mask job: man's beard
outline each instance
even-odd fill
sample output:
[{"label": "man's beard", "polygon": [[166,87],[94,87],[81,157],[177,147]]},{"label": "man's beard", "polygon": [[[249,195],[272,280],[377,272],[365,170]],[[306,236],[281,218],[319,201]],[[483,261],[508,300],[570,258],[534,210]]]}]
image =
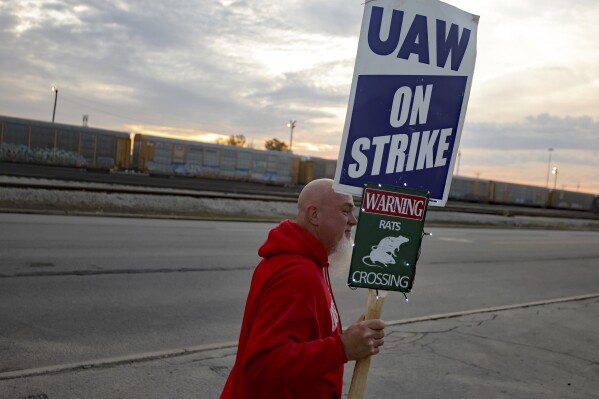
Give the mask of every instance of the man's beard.
[{"label": "man's beard", "polygon": [[329,266],[329,270],[332,275],[337,278],[342,277],[346,278],[349,271],[353,248],[353,239],[343,236],[335,248],[332,254],[328,256]]}]

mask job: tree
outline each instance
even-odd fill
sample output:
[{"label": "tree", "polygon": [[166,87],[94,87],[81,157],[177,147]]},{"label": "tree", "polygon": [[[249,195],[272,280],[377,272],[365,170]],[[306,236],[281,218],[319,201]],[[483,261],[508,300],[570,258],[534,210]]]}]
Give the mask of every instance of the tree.
[{"label": "tree", "polygon": [[217,138],[216,141],[217,144],[229,145],[233,146],[242,147],[244,146],[246,142],[246,138],[243,134],[239,134],[237,135],[231,135],[227,138]]},{"label": "tree", "polygon": [[276,151],[288,151],[288,146],[285,142],[281,141],[276,138],[273,138],[273,139],[265,141],[265,147],[267,150]]}]

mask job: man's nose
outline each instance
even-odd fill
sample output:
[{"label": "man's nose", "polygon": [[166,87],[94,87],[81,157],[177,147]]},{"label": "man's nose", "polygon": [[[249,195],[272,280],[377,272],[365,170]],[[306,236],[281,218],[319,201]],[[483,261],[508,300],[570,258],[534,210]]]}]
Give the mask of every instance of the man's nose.
[{"label": "man's nose", "polygon": [[353,212],[352,212],[348,221],[348,223],[352,226],[356,225],[357,223],[357,219],[354,214]]}]

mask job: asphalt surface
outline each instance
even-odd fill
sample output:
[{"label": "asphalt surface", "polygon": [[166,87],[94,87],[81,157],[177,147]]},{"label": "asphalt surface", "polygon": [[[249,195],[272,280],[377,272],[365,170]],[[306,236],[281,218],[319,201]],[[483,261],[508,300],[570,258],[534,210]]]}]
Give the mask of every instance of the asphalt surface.
[{"label": "asphalt surface", "polygon": [[[217,398],[234,359],[236,338],[251,272],[257,260],[255,250],[273,224],[34,215],[0,214],[0,376],[0,398]],[[407,304],[399,294],[389,294],[382,317],[388,322],[386,343],[381,354],[373,359],[365,397],[370,398],[462,398],[466,397],[519,398],[597,398],[598,386],[599,258],[599,233],[582,231],[432,228],[432,236],[425,237],[414,290]],[[334,288],[345,327],[364,310],[365,290],[350,291],[337,279]],[[344,393],[348,391],[353,364],[347,364]]]},{"label": "asphalt surface", "polygon": [[[599,391],[599,336],[596,332],[599,324],[599,295],[588,298],[569,298],[561,302],[527,304],[509,309],[485,309],[478,313],[459,315],[452,314],[445,318],[407,322],[387,326],[385,344],[381,353],[372,360],[365,394],[365,398],[493,398],[542,399],[553,398],[594,399]],[[158,353],[146,355],[154,360],[132,363],[126,358],[105,359],[106,365],[73,364],[69,369],[39,370],[41,375],[0,380],[0,394],[5,398],[218,398],[234,360],[235,348],[232,344],[220,348],[200,347],[189,349],[195,353],[165,358]],[[343,392],[346,397],[353,370],[353,361],[346,366]]]},{"label": "asphalt surface", "polygon": [[[53,306],[73,307],[67,302],[78,301],[77,313],[45,311],[29,299],[31,307],[23,307],[21,330],[32,339],[20,356],[6,339],[7,327],[0,326],[0,355],[10,366],[0,361],[0,398],[218,398],[234,359],[236,324],[243,304],[233,305],[233,296],[243,297],[241,287],[225,295],[227,312],[236,322],[216,317],[224,312],[212,311],[222,304],[208,300],[201,306],[208,329],[179,303],[167,318],[141,307],[118,312],[119,303],[98,293],[100,288],[117,299],[133,280],[143,297],[144,284],[170,286],[181,293],[190,291],[177,281],[199,272],[209,279],[221,280],[227,265],[216,251],[204,257],[213,266],[206,268],[178,263],[179,268],[160,264],[161,254],[143,253],[135,266],[124,256],[132,247],[108,242],[110,266],[90,261],[91,268],[81,268],[82,249],[61,247],[78,241],[77,230],[72,238],[55,240],[56,250],[67,253],[62,262],[45,262],[43,255],[35,262],[7,268],[0,256],[0,277],[17,278],[20,273],[30,280],[14,292],[29,292],[48,298]],[[407,312],[388,310],[383,315],[388,322],[386,343],[380,356],[373,358],[365,398],[456,398],[488,396],[494,398],[599,398],[598,334],[594,333],[599,320],[599,291],[586,286],[597,287],[596,273],[586,266],[588,276],[584,282],[585,289],[574,289],[576,281],[549,267],[545,287],[561,287],[541,294],[543,287],[519,286],[516,269],[519,259],[530,255],[518,244],[532,240],[517,233],[511,243],[504,238],[506,254],[480,258],[488,249],[454,231],[445,243],[452,245],[446,250],[460,255],[455,262],[498,262],[497,267],[511,270],[512,278],[504,279],[502,271],[487,274],[484,279],[497,279],[497,287],[481,285],[475,274],[461,282],[448,275],[446,289],[466,290],[458,298],[447,292],[438,292],[437,312],[420,311],[418,303]],[[447,208],[428,213],[430,224],[598,230],[597,216],[587,213],[529,208],[450,203]],[[24,169],[0,164],[4,174],[52,179],[60,178],[82,184],[116,184],[158,189],[186,190],[284,196],[293,199],[297,194],[297,188],[277,188],[258,184],[194,179],[153,178],[138,175],[91,173],[62,168]],[[521,282],[542,271],[551,258],[568,262],[597,258],[583,247],[595,239],[592,233],[578,239],[577,258],[559,254],[564,238],[538,239],[542,255],[537,262],[525,263],[531,274],[520,276]],[[172,209],[181,205],[179,198],[162,205],[163,199],[117,192],[113,196],[137,205],[142,197],[149,207]],[[81,319],[88,308],[97,309],[100,318],[88,320],[88,331],[82,334],[79,325],[68,321]],[[168,255],[180,262],[182,255],[193,260],[192,243],[179,245]],[[46,194],[36,197],[26,194],[27,201],[39,201],[28,210],[43,214],[48,198]],[[437,272],[426,269],[420,272],[417,285],[424,291]],[[122,326],[101,322],[105,302]],[[362,306],[352,299],[345,322],[361,313]],[[346,365],[343,393],[346,398],[354,363]],[[72,276],[98,276],[91,284],[78,286]],[[497,299],[482,300],[473,310],[471,301],[485,291]],[[237,268],[236,276],[249,278],[252,270],[245,264]],[[49,343],[60,356],[52,361],[44,355]],[[246,253],[257,246],[255,233],[250,233]],[[427,257],[431,250],[424,248],[423,261],[435,265],[439,260]],[[70,196],[68,187],[54,196],[65,199]],[[38,315],[28,321],[27,309],[38,309]],[[61,332],[71,324],[75,339]],[[211,338],[221,327],[227,330],[219,339]],[[214,287],[200,285],[209,296]],[[115,344],[98,344],[112,336]],[[53,292],[63,291],[64,303]],[[163,307],[163,300],[146,305]],[[128,337],[141,337],[134,346]],[[65,209],[73,210],[72,202],[66,202]],[[131,233],[145,239],[147,233]],[[435,248],[441,248],[442,241],[435,241]],[[79,231],[84,236],[100,237]],[[113,336],[113,328],[122,332]],[[98,206],[106,209],[110,202]],[[22,339],[12,343],[23,345]]]}]

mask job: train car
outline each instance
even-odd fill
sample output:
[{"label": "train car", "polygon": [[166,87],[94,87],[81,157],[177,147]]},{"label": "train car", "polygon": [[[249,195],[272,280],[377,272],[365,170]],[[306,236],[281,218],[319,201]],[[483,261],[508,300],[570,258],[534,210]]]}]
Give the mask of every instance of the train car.
[{"label": "train car", "polygon": [[489,202],[501,204],[512,204],[536,207],[545,207],[550,205],[548,197],[550,191],[548,189],[541,187],[504,182],[490,181]]},{"label": "train car", "polygon": [[135,134],[133,145],[133,155],[132,162],[133,168],[141,172],[152,174],[195,176],[260,182],[281,185],[294,185],[298,183],[300,158],[292,153],[262,150],[257,150],[249,148],[168,138],[139,134]]},{"label": "train car", "polygon": [[546,207],[560,209],[592,210],[595,197],[593,194],[562,190],[552,190],[544,187],[525,185],[513,183],[490,181],[491,188],[490,193],[489,202],[500,204],[511,204],[528,206],[533,207]]},{"label": "train car", "polygon": [[92,168],[107,170],[112,169],[128,169],[130,160],[130,133],[54,123],[10,117],[0,116],[0,161],[6,161]]},{"label": "train car", "polygon": [[489,198],[490,182],[488,181],[466,177],[454,176],[451,183],[449,195],[449,199],[454,200],[472,202],[488,202]]},{"label": "train car", "polygon": [[496,181],[454,176],[451,184],[449,198],[453,200],[511,205],[519,205],[533,207],[546,207],[564,209],[595,210],[599,203],[599,199],[593,194],[561,190],[553,190],[543,187]]},{"label": "train car", "polygon": [[335,174],[337,160],[334,160],[316,157],[301,157],[298,183],[304,185],[315,179],[324,178],[328,178],[333,179]]},{"label": "train car", "polygon": [[592,210],[599,213],[599,209],[595,210],[595,206],[599,204],[598,197],[592,194],[561,190],[552,190],[548,196],[548,206],[555,208],[587,210]]}]

